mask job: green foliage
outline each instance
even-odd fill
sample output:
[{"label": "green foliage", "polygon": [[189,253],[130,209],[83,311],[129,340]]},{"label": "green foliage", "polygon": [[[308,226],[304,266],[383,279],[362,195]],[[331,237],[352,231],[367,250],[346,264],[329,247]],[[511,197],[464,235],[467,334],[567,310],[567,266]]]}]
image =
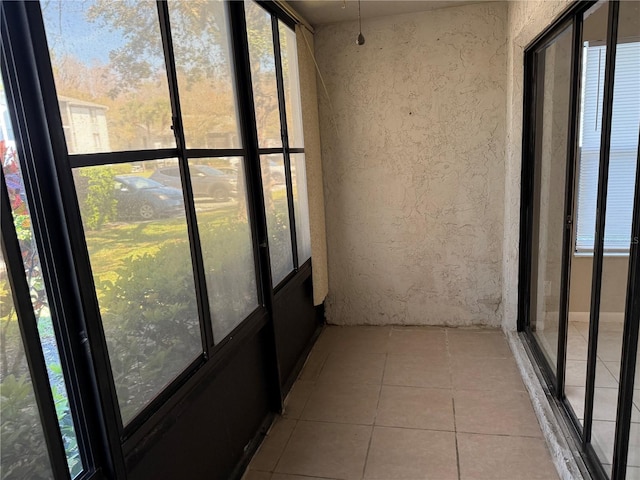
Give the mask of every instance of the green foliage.
[{"label": "green foliage", "polygon": [[0,442],[2,446],[0,450],[0,479],[20,478],[37,480],[51,478],[52,475],[42,430],[39,428],[40,422],[31,383],[27,375],[17,377],[10,375],[0,383]]},{"label": "green foliage", "polygon": [[[187,242],[165,241],[154,254],[147,253],[126,259],[118,270],[115,281],[103,281],[97,286],[101,293],[102,316],[115,381],[124,421],[128,420],[170,380],[193,360],[200,350],[200,331],[189,247]],[[201,229],[203,251],[207,273],[207,286],[210,291],[211,309],[217,331],[228,332],[256,306],[251,301],[256,292],[254,271],[246,265],[253,265],[251,248],[242,249],[245,253],[239,253],[238,246],[249,242],[250,234],[246,223],[228,218],[207,229]]]},{"label": "green foliage", "polygon": [[108,166],[100,166],[81,169],[75,176],[78,199],[85,227],[92,230],[99,229],[106,223],[115,219],[116,215],[117,200],[114,195],[114,178],[115,174],[112,167]]}]

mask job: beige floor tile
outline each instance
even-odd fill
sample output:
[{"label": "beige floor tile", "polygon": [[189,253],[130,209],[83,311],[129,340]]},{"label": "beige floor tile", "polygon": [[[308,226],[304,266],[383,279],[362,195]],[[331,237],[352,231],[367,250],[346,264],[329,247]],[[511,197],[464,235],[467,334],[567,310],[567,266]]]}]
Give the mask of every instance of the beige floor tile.
[{"label": "beige floor tile", "polygon": [[304,420],[373,425],[381,386],[370,384],[357,384],[334,382],[319,382],[310,396],[300,418]]},{"label": "beige floor tile", "polygon": [[451,376],[449,363],[445,354],[439,354],[417,355],[403,355],[389,354],[386,363],[383,382],[386,385],[407,386],[440,388],[451,388]]},{"label": "beige floor tile", "polygon": [[454,431],[453,403],[451,389],[431,389],[412,387],[388,386],[384,385],[382,389],[375,423],[382,426]]},{"label": "beige floor tile", "polygon": [[455,357],[461,356],[504,358],[512,357],[511,351],[504,335],[501,331],[495,330],[486,330],[472,331],[460,329],[447,329],[447,335],[450,354]]},{"label": "beige floor tile", "polygon": [[[640,409],[640,389],[635,389],[634,392],[634,403],[637,408]],[[636,386],[640,386],[640,382],[636,383],[633,384]]]},{"label": "beige floor tile", "polygon": [[447,350],[446,345],[446,334],[444,329],[440,328],[429,328],[393,327],[389,339],[388,352],[394,354],[417,354],[446,355]]},{"label": "beige floor tile", "polygon": [[454,392],[456,428],[458,432],[490,434],[514,435],[538,437],[542,436],[541,431],[527,392],[509,391],[482,391],[458,390]]},{"label": "beige floor tile", "polygon": [[[614,361],[605,361],[604,363],[607,368],[610,372],[614,378],[618,379],[620,375],[620,362],[618,358],[618,361],[612,362]],[[634,382],[634,386],[640,386],[640,360],[639,361],[636,365],[635,378]],[[640,358],[640,354],[638,357],[640,359]]]},{"label": "beige floor tile", "polygon": [[597,354],[600,359],[604,361],[610,361],[612,362],[619,361],[621,357],[622,347],[622,332],[615,332],[599,331],[598,336],[598,341]]},{"label": "beige floor tile", "polygon": [[[600,459],[605,463],[611,463],[613,456],[613,446],[615,434],[615,422],[611,421],[594,421],[592,431],[592,444]],[[640,468],[640,424],[636,423],[632,423],[630,429],[627,465]]]},{"label": "beige floor tile", "polygon": [[575,335],[573,336],[568,336],[567,341],[567,360],[586,360],[588,352],[588,343],[584,336],[580,336]]},{"label": "beige floor tile", "polygon": [[317,343],[321,350],[342,352],[346,351],[364,353],[386,353],[391,331],[391,327],[377,327],[373,326],[369,327],[361,326],[356,327],[344,326],[332,326],[325,328]]},{"label": "beige floor tile", "polygon": [[582,421],[584,412],[585,392],[585,388],[567,385],[565,388],[565,394],[569,403],[573,410],[577,418]]},{"label": "beige floor tile", "polygon": [[626,480],[640,480],[640,467],[627,466]]},{"label": "beige floor tile", "polygon": [[513,358],[459,357],[453,357],[452,361],[453,385],[455,389],[476,390],[515,390],[524,391],[525,389],[521,376]]},{"label": "beige floor tile", "polygon": [[381,384],[387,354],[356,353],[358,352],[332,352],[329,355],[318,378],[320,380],[330,382]]},{"label": "beige floor tile", "polygon": [[[585,386],[587,364],[586,360],[566,360],[566,377],[565,384],[569,386]],[[596,386],[608,388],[615,388],[619,385],[616,379],[602,361],[598,360],[596,368]]]},{"label": "beige floor tile", "polygon": [[615,434],[615,421],[608,421],[594,420],[592,426],[592,433],[591,444],[601,462],[605,464],[611,464],[613,456],[613,446]]},{"label": "beige floor tile", "polygon": [[329,354],[327,351],[321,350],[314,347],[310,353],[306,361],[298,378],[298,380],[313,381],[317,380],[320,374]]},{"label": "beige floor tile", "polygon": [[631,430],[630,430],[628,458],[627,464],[636,467],[640,467],[640,423],[631,423]]},{"label": "beige floor tile", "polygon": [[315,387],[316,383],[312,381],[298,380],[294,384],[285,401],[285,408],[283,414],[283,416],[287,418],[298,419],[300,416],[309,398]]},{"label": "beige floor tile", "polygon": [[272,473],[270,472],[266,472],[251,470],[247,470],[243,476],[241,480],[272,480]]},{"label": "beige floor tile", "polygon": [[332,478],[349,480],[361,478],[366,458],[372,427],[367,426],[299,421],[276,468],[276,473],[285,473],[299,475]]},{"label": "beige floor tile", "polygon": [[270,480],[332,480],[334,479],[330,479],[318,477],[313,477],[305,476],[293,475],[274,473]]},{"label": "beige floor tile", "polygon": [[458,433],[458,445],[461,480],[552,480],[558,477],[545,443],[543,439],[526,437],[481,435]]},{"label": "beige floor tile", "polygon": [[371,445],[367,461],[364,478],[368,480],[417,480],[422,479],[445,480],[456,480],[457,474],[455,436],[454,432],[443,432],[382,427],[375,427],[371,441]]},{"label": "beige floor tile", "polygon": [[296,421],[294,420],[279,417],[274,423],[263,442],[251,461],[249,468],[255,470],[272,472],[275,467],[296,425]]},{"label": "beige floor tile", "polygon": [[[593,416],[594,420],[615,421],[617,408],[618,388],[608,388],[596,387],[594,393],[594,399]],[[585,387],[576,387],[566,386],[565,393],[571,404],[578,419],[584,419],[584,411]],[[631,420],[636,422],[640,421],[640,409],[634,406]]]}]

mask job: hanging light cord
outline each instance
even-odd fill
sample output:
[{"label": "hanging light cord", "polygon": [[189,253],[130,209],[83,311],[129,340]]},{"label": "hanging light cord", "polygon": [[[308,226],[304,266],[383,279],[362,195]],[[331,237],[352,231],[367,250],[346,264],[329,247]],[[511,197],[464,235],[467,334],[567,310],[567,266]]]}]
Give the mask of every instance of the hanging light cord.
[{"label": "hanging light cord", "polygon": [[358,0],[358,15],[359,29],[359,33],[356,42],[357,45],[362,45],[365,43],[365,39],[362,33],[361,22],[361,0]]}]

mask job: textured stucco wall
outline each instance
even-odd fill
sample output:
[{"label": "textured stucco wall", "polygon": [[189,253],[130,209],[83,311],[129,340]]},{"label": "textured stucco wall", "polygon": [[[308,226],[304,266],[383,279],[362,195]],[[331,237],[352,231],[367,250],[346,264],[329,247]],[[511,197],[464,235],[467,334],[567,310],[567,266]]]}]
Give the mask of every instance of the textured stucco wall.
[{"label": "textured stucco wall", "polygon": [[331,99],[319,91],[329,267],[329,293],[326,303],[327,322],[338,324],[502,324],[502,245],[504,209],[504,154],[507,71],[506,40],[507,7],[505,3],[485,3],[369,20],[362,24],[367,43],[362,47],[356,46],[357,24],[352,22],[323,26],[316,31],[316,56]]},{"label": "textured stucco wall", "polygon": [[518,282],[518,258],[520,195],[520,179],[522,152],[522,147],[524,48],[572,3],[568,0],[553,1],[547,0],[527,1],[508,2],[507,43],[507,77],[506,150],[504,178],[504,225],[502,277],[503,301],[503,328],[515,331],[517,318]]}]

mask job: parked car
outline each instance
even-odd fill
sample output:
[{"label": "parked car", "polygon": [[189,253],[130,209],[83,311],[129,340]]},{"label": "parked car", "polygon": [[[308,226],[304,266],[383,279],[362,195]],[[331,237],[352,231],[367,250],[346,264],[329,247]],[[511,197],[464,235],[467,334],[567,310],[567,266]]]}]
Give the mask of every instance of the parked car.
[{"label": "parked car", "polygon": [[[237,179],[236,175],[226,173],[212,167],[205,165],[190,165],[189,167],[193,192],[194,196],[209,197],[218,202],[226,201],[237,194]],[[177,166],[157,169],[150,178],[168,186],[179,188],[181,184],[180,169]]]},{"label": "parked car", "polygon": [[158,217],[183,214],[184,210],[182,191],[176,188],[168,187],[148,178],[137,176],[122,176],[114,177],[114,187],[118,213],[122,217],[132,217],[146,220]]}]

